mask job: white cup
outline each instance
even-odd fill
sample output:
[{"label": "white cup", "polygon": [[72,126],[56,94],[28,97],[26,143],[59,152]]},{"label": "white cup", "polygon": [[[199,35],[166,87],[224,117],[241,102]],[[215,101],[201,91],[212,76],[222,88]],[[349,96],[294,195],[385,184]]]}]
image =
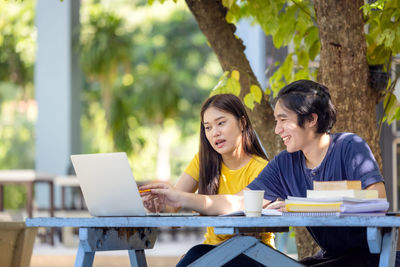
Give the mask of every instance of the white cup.
[{"label": "white cup", "polygon": [[246,216],[250,217],[254,217],[261,216],[262,207],[263,203],[264,195],[264,190],[245,190],[243,191],[244,195],[245,211]]}]

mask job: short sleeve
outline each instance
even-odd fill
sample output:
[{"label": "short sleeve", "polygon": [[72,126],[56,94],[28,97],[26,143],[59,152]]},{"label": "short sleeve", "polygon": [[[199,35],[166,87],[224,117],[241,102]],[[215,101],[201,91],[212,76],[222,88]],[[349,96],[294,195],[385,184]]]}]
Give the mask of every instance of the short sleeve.
[{"label": "short sleeve", "polygon": [[199,155],[198,152],[190,162],[184,171],[186,173],[196,180],[198,183],[199,179]]},{"label": "short sleeve", "polygon": [[346,138],[344,153],[343,157],[345,158],[344,162],[346,165],[346,174],[350,179],[361,180],[362,184],[362,188],[364,189],[370,185],[378,182],[382,182],[383,178],[381,174],[377,163],[370,148],[366,142],[360,137],[356,135],[352,135]]},{"label": "short sleeve", "polygon": [[268,164],[261,172],[247,187],[252,190],[265,190],[264,197],[265,199],[273,201],[279,197],[285,199],[287,195],[283,192],[280,179],[280,174],[278,161],[276,157],[271,160]]}]

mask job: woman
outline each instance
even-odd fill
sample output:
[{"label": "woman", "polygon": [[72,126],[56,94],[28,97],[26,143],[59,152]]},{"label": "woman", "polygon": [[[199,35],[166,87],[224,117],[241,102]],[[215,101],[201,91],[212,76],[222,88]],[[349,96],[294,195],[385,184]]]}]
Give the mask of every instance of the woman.
[{"label": "woman", "polygon": [[[224,194],[236,194],[242,190],[260,173],[267,163],[267,158],[257,138],[241,100],[232,94],[220,94],[209,98],[202,104],[201,113],[200,146],[199,152],[192,160],[175,186],[178,191],[194,193],[197,189],[199,194],[209,195]],[[232,235],[215,235],[212,227],[207,227],[204,244],[193,247],[176,266],[185,266],[203,255],[220,243],[230,238]],[[165,202],[150,193],[142,193],[146,208],[152,211],[158,211],[165,210]],[[264,233],[260,235],[265,244],[274,246],[274,237],[272,233]],[[250,266],[257,266],[256,262],[244,255],[239,255],[235,262],[243,261]],[[140,188],[143,189],[156,188],[158,185],[149,185]],[[181,207],[171,207],[176,211]]]}]

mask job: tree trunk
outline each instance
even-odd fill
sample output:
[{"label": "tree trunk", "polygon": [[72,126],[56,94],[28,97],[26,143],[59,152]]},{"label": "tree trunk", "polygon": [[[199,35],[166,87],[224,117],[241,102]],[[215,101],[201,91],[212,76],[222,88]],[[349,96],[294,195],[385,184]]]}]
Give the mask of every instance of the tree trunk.
[{"label": "tree trunk", "polygon": [[[242,100],[249,91],[250,85],[255,84],[261,87],[257,80],[244,52],[245,48],[242,41],[235,36],[236,27],[232,24],[227,23],[225,18],[227,10],[219,0],[185,0],[188,6],[198,23],[200,29],[206,37],[217,57],[224,71],[238,70],[240,73],[240,79],[241,89],[240,96]],[[260,104],[256,104],[253,110],[247,110],[249,114],[252,123],[260,139],[270,158],[274,156],[283,149],[281,140],[274,132],[275,125],[272,108],[267,101],[264,94]]]},{"label": "tree trunk", "polygon": [[364,4],[364,0],[355,0],[353,1],[341,0],[314,1],[321,44],[320,61],[318,80],[330,89],[333,102],[337,109],[337,121],[333,131],[340,132],[353,132],[359,135],[369,144],[381,168],[382,166],[376,117],[376,104],[379,98],[379,93],[369,87],[368,78],[369,73],[366,55],[366,44],[362,11],[360,7]]},{"label": "tree trunk", "polygon": [[[370,146],[380,166],[382,166],[378,136],[375,106],[378,100],[379,94],[370,88],[368,82],[368,67],[366,57],[366,42],[364,34],[364,23],[360,7],[364,4],[363,0],[348,1],[344,0],[313,1],[316,13],[321,45],[320,60],[320,66],[317,80],[329,88],[333,102],[337,110],[337,121],[333,130],[337,132],[353,132],[361,136]],[[296,242],[299,259],[313,255],[318,247],[312,238],[306,231],[296,228]]]}]

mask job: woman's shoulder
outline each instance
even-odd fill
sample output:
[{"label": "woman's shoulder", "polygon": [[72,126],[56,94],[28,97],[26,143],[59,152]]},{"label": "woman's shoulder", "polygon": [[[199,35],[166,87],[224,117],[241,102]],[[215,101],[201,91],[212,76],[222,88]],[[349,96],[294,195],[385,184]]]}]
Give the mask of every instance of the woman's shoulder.
[{"label": "woman's shoulder", "polygon": [[265,159],[259,156],[255,155],[253,155],[250,161],[250,164],[252,164],[266,166],[268,164],[268,160]]}]

